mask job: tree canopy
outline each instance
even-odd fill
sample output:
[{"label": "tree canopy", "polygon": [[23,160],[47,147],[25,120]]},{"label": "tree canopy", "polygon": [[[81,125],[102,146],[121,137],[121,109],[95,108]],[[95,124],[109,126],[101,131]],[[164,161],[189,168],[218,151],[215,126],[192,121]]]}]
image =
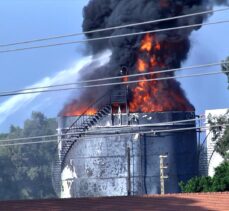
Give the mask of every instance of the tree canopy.
[{"label": "tree canopy", "polygon": [[[53,155],[56,144],[55,142],[51,143],[33,144],[24,145],[0,147],[0,200],[21,199],[34,199],[56,197],[52,186],[51,175],[51,166],[53,159]],[[56,123],[55,119],[49,119],[39,112],[33,112],[30,119],[26,120],[22,128],[12,125],[8,134],[0,134],[0,139],[10,139],[23,137],[27,137],[56,134],[57,123]],[[37,142],[42,139],[36,139]],[[35,140],[27,140],[31,142]]]},{"label": "tree canopy", "polygon": [[225,161],[219,166],[215,169],[215,174],[213,178],[211,177],[195,177],[190,180],[186,183],[182,182],[180,182],[181,191],[186,193],[199,192],[218,192],[229,191],[229,162],[227,161]]}]

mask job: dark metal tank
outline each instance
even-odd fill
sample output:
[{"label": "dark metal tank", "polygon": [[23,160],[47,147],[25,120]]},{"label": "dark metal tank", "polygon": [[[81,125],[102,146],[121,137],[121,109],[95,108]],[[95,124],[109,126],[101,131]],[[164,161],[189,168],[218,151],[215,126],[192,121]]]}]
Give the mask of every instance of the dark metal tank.
[{"label": "dark metal tank", "polygon": [[[157,194],[160,193],[160,161],[159,156],[167,154],[168,158],[164,160],[168,168],[164,172],[169,178],[165,180],[165,193],[175,193],[179,192],[178,182],[187,180],[198,174],[197,147],[196,130],[194,129],[179,131],[179,129],[186,128],[195,128],[195,121],[184,122],[180,123],[167,123],[173,121],[186,120],[195,118],[195,112],[163,112],[161,113],[146,113],[130,114],[128,118],[126,114],[114,115],[112,119],[110,114],[100,120],[96,126],[102,126],[98,128],[90,128],[95,135],[85,135],[76,142],[66,156],[65,162],[62,170],[61,177],[62,188],[61,197],[82,197],[105,196],[121,196],[128,195],[128,189],[131,195]],[[59,129],[69,127],[77,117],[61,117],[59,120]],[[123,130],[132,134],[119,135],[117,128],[110,125],[119,126],[124,125]],[[127,127],[127,120],[131,119],[136,122],[130,122],[134,127]],[[142,134],[136,131],[148,131],[152,129],[151,133]],[[154,126],[148,124],[162,123],[166,123]],[[171,129],[174,130],[178,129],[178,131],[166,131]],[[130,157],[128,157],[128,148],[130,151]],[[161,132],[155,132],[155,131],[164,130]],[[112,131],[113,135],[109,135]]]}]

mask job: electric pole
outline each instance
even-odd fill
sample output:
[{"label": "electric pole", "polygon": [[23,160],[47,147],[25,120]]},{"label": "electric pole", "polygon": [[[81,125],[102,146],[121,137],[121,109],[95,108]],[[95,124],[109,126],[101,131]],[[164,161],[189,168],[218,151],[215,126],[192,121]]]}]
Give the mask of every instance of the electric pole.
[{"label": "electric pole", "polygon": [[130,147],[128,147],[127,150],[127,161],[128,169],[127,167],[128,172],[126,173],[128,173],[127,184],[127,193],[129,197],[131,194],[131,171],[130,166],[131,162],[130,164],[131,160],[130,153]]},{"label": "electric pole", "polygon": [[164,174],[164,170],[168,168],[167,164],[165,167],[164,162],[164,160],[169,156],[167,155],[161,155],[159,156],[160,160],[160,183],[161,191],[161,195],[164,195],[165,193],[165,179],[168,179],[168,176]]}]

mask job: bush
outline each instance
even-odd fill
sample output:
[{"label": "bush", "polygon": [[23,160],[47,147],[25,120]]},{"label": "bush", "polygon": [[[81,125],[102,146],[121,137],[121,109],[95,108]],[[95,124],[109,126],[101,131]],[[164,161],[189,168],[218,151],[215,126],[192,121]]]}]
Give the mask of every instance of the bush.
[{"label": "bush", "polygon": [[179,184],[180,187],[182,192],[186,193],[203,192],[218,192],[229,191],[229,163],[228,161],[224,161],[220,166],[215,169],[215,174],[213,178],[209,177],[195,177],[189,180],[187,183],[181,182]]}]

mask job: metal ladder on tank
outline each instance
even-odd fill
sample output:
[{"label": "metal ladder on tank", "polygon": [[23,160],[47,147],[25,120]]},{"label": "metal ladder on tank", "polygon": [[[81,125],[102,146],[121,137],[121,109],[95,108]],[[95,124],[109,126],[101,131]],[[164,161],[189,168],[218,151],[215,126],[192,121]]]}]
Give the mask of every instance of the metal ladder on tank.
[{"label": "metal ladder on tank", "polygon": [[[65,160],[67,155],[75,143],[81,138],[86,135],[87,130],[88,131],[102,119],[106,116],[111,113],[111,105],[106,105],[99,109],[99,110],[95,115],[87,117],[85,115],[81,115],[79,119],[65,132],[61,139],[62,141],[61,158],[61,169],[62,171],[65,164]],[[78,124],[79,121],[83,122],[80,124]]]},{"label": "metal ladder on tank", "polygon": [[[114,108],[117,105],[121,105],[125,110],[128,115],[129,113],[127,97],[128,93],[128,89],[126,87],[117,89],[111,92],[109,91],[104,95],[100,98],[88,106],[88,107],[75,121],[70,127],[61,131],[61,137],[57,146],[55,154],[56,156],[52,166],[52,180],[55,191],[60,196],[61,188],[61,173],[65,165],[65,162],[67,155],[77,141],[85,136],[87,131],[88,131],[94,126],[101,120],[109,114],[113,115],[115,113]],[[86,115],[88,111],[93,108],[99,111],[90,117]],[[98,109],[99,106],[104,99],[106,99],[102,106]],[[60,154],[58,151],[58,147],[61,144]]]},{"label": "metal ladder on tank", "polygon": [[[55,157],[54,161],[52,165],[52,180],[53,186],[57,195],[60,196],[61,190],[61,173],[63,169],[65,164],[65,160],[67,155],[77,141],[81,138],[85,136],[87,131],[88,131],[101,120],[107,115],[112,113],[112,108],[110,96],[110,92],[108,92],[100,98],[88,106],[88,107],[74,122],[69,128],[65,129],[64,128],[61,132],[62,133],[57,146],[55,150]],[[93,115],[89,116],[86,115],[88,111],[93,108],[96,108],[98,111]],[[104,99],[105,98],[109,99],[109,101],[99,109],[98,108],[98,106]],[[60,154],[58,151],[58,147],[61,144]]]}]

